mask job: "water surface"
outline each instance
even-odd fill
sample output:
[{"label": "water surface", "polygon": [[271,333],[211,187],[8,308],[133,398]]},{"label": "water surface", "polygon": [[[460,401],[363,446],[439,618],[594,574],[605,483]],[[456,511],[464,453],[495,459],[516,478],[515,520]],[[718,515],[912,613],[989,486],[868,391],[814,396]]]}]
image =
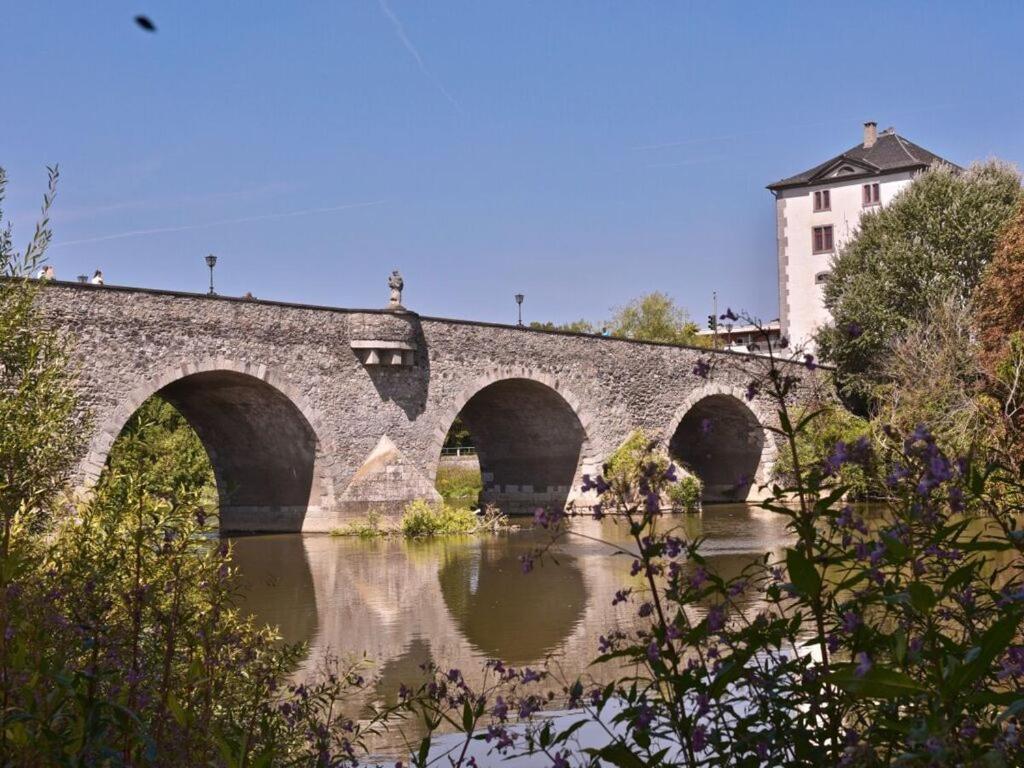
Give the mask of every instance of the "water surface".
[{"label": "water surface", "polygon": [[[551,658],[569,678],[584,670],[597,651],[599,635],[631,626],[633,608],[611,605],[613,594],[624,586],[643,586],[629,572],[632,560],[593,538],[629,546],[628,532],[620,521],[573,518],[571,529],[582,536],[569,535],[552,550],[552,556],[524,575],[518,558],[551,538],[547,532],[527,529],[496,535],[419,540],[395,538],[369,540],[318,535],[269,535],[234,539],[234,550],[244,587],[246,607],[261,621],[277,625],[286,641],[310,645],[304,669],[314,669],[326,654],[366,654],[375,666],[376,693],[385,700],[392,699],[400,683],[418,680],[418,666],[429,659],[444,667],[458,667],[471,681],[489,659],[499,658],[514,665],[538,665]],[[701,514],[669,518],[689,538],[704,536],[709,565],[725,577],[733,577],[764,552],[778,553],[788,540],[782,517],[744,505],[711,505]]]}]

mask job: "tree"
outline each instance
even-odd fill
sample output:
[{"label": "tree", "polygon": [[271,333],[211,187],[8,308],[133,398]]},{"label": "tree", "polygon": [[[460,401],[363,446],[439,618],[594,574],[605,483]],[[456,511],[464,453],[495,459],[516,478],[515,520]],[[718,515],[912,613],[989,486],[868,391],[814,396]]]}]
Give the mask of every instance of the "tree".
[{"label": "tree", "polygon": [[607,325],[612,336],[640,340],[681,344],[700,345],[703,341],[697,336],[698,326],[690,319],[686,310],[680,307],[667,295],[661,292],[654,292],[640,297],[617,309]]},{"label": "tree", "polygon": [[825,303],[834,321],[820,331],[817,340],[822,359],[836,366],[840,391],[846,396],[866,404],[879,381],[893,342],[903,335],[912,321],[925,319],[928,307],[949,298],[959,304],[967,303],[995,249],[996,237],[1021,200],[1020,176],[1014,168],[994,160],[960,172],[945,165],[923,173],[890,204],[876,212],[864,213],[857,233],[833,261],[831,276],[825,288]]},{"label": "tree", "polygon": [[[38,283],[27,278],[41,264],[51,237],[48,214],[56,192],[58,173],[55,168],[49,171],[49,191],[44,197],[41,215],[32,238],[24,252],[14,250],[10,223],[0,230],[0,324],[0,488],[0,507],[4,520],[4,547],[13,517],[46,508],[66,479],[78,447],[80,430],[76,428],[76,402],[70,382],[70,371],[65,340],[43,327],[35,301]],[[5,198],[6,174],[0,167],[0,206]]]},{"label": "tree", "polygon": [[592,323],[584,319],[580,319],[567,323],[557,324],[550,321],[544,322],[533,321],[528,325],[531,329],[590,334],[596,333],[596,329]]},{"label": "tree", "polygon": [[979,357],[983,367],[989,375],[994,376],[1009,353],[1010,337],[1017,332],[1024,331],[1024,202],[1022,202],[1000,235],[994,257],[985,269],[973,301],[973,311],[980,349]]}]

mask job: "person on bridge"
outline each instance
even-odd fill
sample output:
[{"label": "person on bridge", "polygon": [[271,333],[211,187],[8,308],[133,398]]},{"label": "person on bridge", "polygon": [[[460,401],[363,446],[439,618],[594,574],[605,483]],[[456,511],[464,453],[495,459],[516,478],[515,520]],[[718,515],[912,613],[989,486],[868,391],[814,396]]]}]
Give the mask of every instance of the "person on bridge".
[{"label": "person on bridge", "polygon": [[96,269],[92,277],[89,282],[94,285],[104,285],[104,278],[101,269]]},{"label": "person on bridge", "polygon": [[55,271],[52,265],[46,265],[39,270],[37,274],[37,279],[42,280],[55,280]]}]

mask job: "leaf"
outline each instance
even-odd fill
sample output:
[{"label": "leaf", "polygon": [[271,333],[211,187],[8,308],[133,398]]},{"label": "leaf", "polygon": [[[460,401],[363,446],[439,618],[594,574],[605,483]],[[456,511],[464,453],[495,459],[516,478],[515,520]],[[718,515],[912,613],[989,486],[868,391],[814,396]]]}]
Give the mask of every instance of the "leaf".
[{"label": "leaf", "polygon": [[819,594],[821,587],[821,577],[817,570],[799,549],[787,549],[786,560],[790,581],[799,593],[812,598]]},{"label": "leaf", "polygon": [[931,610],[938,601],[932,589],[926,584],[915,581],[907,585],[911,603],[915,609],[922,613],[926,613]]},{"label": "leaf", "polygon": [[617,741],[598,750],[596,754],[601,758],[620,768],[644,768],[644,764],[642,760],[631,751],[621,742]]},{"label": "leaf", "polygon": [[1013,639],[1021,622],[1021,614],[1014,610],[991,625],[976,646],[970,649],[966,656],[971,660],[951,675],[949,682],[951,688],[956,689],[966,686],[983,676],[989,669],[992,663],[1006,648]]},{"label": "leaf", "polygon": [[835,672],[830,679],[842,689],[856,696],[864,698],[893,698],[924,693],[927,689],[907,675],[899,671],[883,667],[873,667],[864,676],[858,676],[854,665]]}]

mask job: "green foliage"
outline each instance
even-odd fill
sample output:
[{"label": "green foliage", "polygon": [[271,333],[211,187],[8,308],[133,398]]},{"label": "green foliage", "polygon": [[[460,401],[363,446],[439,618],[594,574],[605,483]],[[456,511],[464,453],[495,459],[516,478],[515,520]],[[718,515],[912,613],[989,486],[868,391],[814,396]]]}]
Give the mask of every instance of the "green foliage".
[{"label": "green foliage", "polygon": [[434,504],[421,500],[416,500],[406,506],[400,524],[402,533],[408,537],[424,537],[474,533],[479,526],[479,520],[475,512],[467,509],[454,508],[444,504]]},{"label": "green foliage", "polygon": [[[73,457],[80,448],[84,424],[77,415],[66,340],[44,328],[34,302],[39,285],[28,278],[41,263],[51,236],[48,215],[56,191],[57,171],[50,170],[49,190],[44,199],[41,216],[32,240],[22,253],[14,249],[10,223],[0,229],[0,278],[0,322],[0,486],[0,510],[8,524],[18,513],[34,513],[50,505],[68,477]],[[0,206],[4,199],[7,177],[0,167]]]},{"label": "green foliage", "polygon": [[475,509],[478,505],[479,495],[483,488],[481,471],[477,468],[471,468],[454,465],[447,465],[443,464],[438,468],[435,486],[446,505],[464,509]]},{"label": "green foliage", "polygon": [[473,442],[472,435],[467,427],[460,417],[456,417],[448,431],[443,448],[456,448],[473,447]]},{"label": "green foliage", "polygon": [[375,510],[370,510],[365,518],[354,520],[337,529],[331,530],[331,535],[338,536],[354,536],[366,539],[392,534],[396,532],[396,527],[388,524],[380,512]]},{"label": "green foliage", "polygon": [[591,322],[584,319],[579,319],[567,323],[557,324],[549,321],[543,322],[533,321],[529,323],[529,327],[534,329],[589,334],[593,334],[599,331]]},{"label": "green foliage", "polygon": [[678,481],[667,486],[667,496],[674,511],[695,512],[700,510],[703,490],[701,481],[695,475],[683,475]]},{"label": "green foliage", "polygon": [[[808,418],[805,426],[796,437],[796,452],[786,451],[780,452],[774,468],[774,480],[788,486],[793,484],[796,478],[796,461],[805,473],[819,471],[823,457],[827,457],[837,444],[851,446],[862,440],[870,440],[872,435],[870,422],[844,408],[840,403],[828,403],[793,408],[791,417],[797,424]],[[852,497],[862,499],[870,497],[869,479],[862,466],[855,464],[844,464],[839,470],[838,480],[849,492]]]},{"label": "green foliage", "polygon": [[856,236],[839,251],[823,295],[834,322],[820,331],[818,341],[821,357],[837,367],[837,378],[844,394],[862,400],[869,399],[892,343],[907,331],[910,321],[923,319],[929,306],[948,297],[966,305],[994,251],[997,235],[1015,210],[1021,197],[1019,173],[1004,164],[992,162],[973,166],[963,173],[942,166],[921,174],[885,208],[863,214]]},{"label": "green foliage", "polygon": [[986,442],[990,447],[999,441],[988,439],[1000,430],[996,413],[999,406],[983,385],[984,376],[978,360],[980,350],[969,309],[953,299],[945,299],[929,305],[923,318],[909,321],[907,330],[892,346],[881,367],[882,382],[871,391],[878,420],[902,432],[910,432],[919,424],[928,424],[937,441],[945,450],[958,455],[970,453]]},{"label": "green foliage", "polygon": [[116,485],[127,477],[140,478],[147,484],[145,491],[156,498],[173,502],[181,492],[196,493],[208,515],[216,511],[218,501],[216,484],[209,458],[199,438],[183,416],[171,405],[157,396],[153,396],[143,403],[127,423],[109,451],[105,481],[114,485],[108,491],[115,494],[124,489]]},{"label": "green foliage", "polygon": [[651,464],[659,474],[664,473],[668,468],[670,461],[667,453],[654,450],[656,443],[641,429],[636,429],[627,438],[606,460],[604,468],[604,476],[612,488],[624,493],[636,487],[640,479],[644,476],[646,465]]},{"label": "green foliage", "polygon": [[634,431],[605,462],[603,475],[614,493],[625,501],[637,501],[636,493],[643,483],[652,476],[662,477],[668,473],[670,465],[676,464],[677,481],[665,481],[659,500],[663,507],[686,512],[698,511],[701,505],[703,486],[700,480],[684,467],[680,467],[641,429]]},{"label": "green foliage", "polygon": [[678,306],[668,295],[661,292],[654,292],[645,295],[616,310],[608,325],[612,336],[648,341],[663,342],[676,344],[705,345],[703,338],[696,336],[699,328],[690,318],[686,310]]}]

